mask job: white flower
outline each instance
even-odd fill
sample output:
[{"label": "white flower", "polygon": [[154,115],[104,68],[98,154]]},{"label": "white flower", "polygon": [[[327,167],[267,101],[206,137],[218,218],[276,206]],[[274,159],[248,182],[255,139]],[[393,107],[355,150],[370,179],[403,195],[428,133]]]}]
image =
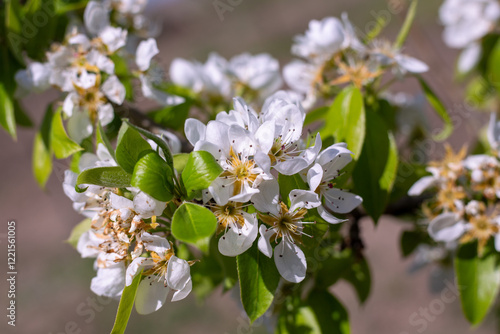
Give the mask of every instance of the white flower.
[{"label": "white flower", "polygon": [[[305,256],[303,252],[297,244],[301,243],[301,239],[302,235],[308,235],[303,232],[304,224],[309,224],[314,222],[303,222],[302,220],[307,213],[307,210],[318,206],[321,204],[317,194],[302,190],[292,190],[289,196],[291,205],[289,209],[282,201],[278,206],[275,200],[269,201],[260,201],[254,202],[256,209],[267,214],[259,214],[259,218],[267,225],[262,224],[259,229],[260,235],[258,246],[259,249],[265,256],[272,257],[273,249],[270,241],[281,239],[280,243],[275,246],[274,253],[274,259],[278,270],[283,278],[290,282],[296,283],[300,282],[305,278],[307,267]],[[260,185],[264,188],[268,188],[269,194],[275,193],[277,185],[274,181],[269,181]]]},{"label": "white flower", "polygon": [[500,16],[500,4],[495,0],[446,0],[441,7],[439,12],[441,20],[445,27],[443,38],[447,45],[454,48],[463,48],[480,39],[492,30]]},{"label": "white flower", "polygon": [[252,158],[258,147],[252,132],[258,125],[258,121],[255,115],[238,100],[235,100],[235,110],[221,118],[218,116],[216,121],[210,121],[205,127],[201,122],[194,120],[186,120],[185,129],[186,136],[193,146],[195,151],[202,150],[211,153],[224,171],[211,185],[208,189],[211,197],[205,195],[204,200],[209,200],[212,196],[218,205],[224,205],[229,201],[244,202],[249,201],[252,196],[260,191],[256,188],[262,180],[272,178],[263,171]]},{"label": "white flower", "polygon": [[288,93],[281,91],[268,98],[265,103],[261,113],[260,118],[263,123],[255,132],[254,136],[259,148],[258,152],[255,155],[255,159],[259,165],[269,174],[271,167],[284,175],[293,175],[300,172],[311,165],[321,149],[321,140],[319,134],[316,136],[316,140],[314,146],[306,148],[302,140],[302,132],[305,113],[301,106],[297,101],[293,101]]},{"label": "white flower", "polygon": [[21,70],[16,73],[15,78],[18,85],[18,89],[21,89],[28,92],[42,92],[50,87],[50,82],[51,68],[50,64],[46,63],[32,62],[34,63],[29,64],[25,70]]},{"label": "white flower", "polygon": [[93,49],[87,53],[86,58],[87,61],[89,65],[91,65],[96,66],[99,70],[111,75],[114,74],[114,68],[115,66],[112,60],[108,57],[97,50]]},{"label": "white flower", "polygon": [[358,52],[363,53],[366,51],[366,47],[360,40],[357,35],[354,27],[348,18],[348,14],[344,12],[341,16],[342,21],[344,30],[344,41],[342,46],[345,50],[345,48],[350,48]]},{"label": "white flower", "polygon": [[126,91],[124,85],[121,83],[116,75],[112,75],[102,84],[101,89],[102,91],[110,101],[116,104],[121,105],[125,99]]},{"label": "white flower", "polygon": [[345,34],[343,25],[337,18],[331,17],[327,17],[320,21],[316,20],[310,21],[308,30],[302,35],[296,36],[294,45],[292,47],[292,53],[298,56],[309,59],[317,63],[326,61],[342,49],[345,39]]},{"label": "white flower", "polygon": [[[133,200],[128,199],[122,196],[117,195],[113,193],[110,194],[110,200],[112,208],[119,210],[129,210],[135,214],[134,222],[138,222],[144,218],[150,218],[154,216],[160,216],[164,210],[167,203],[156,200],[143,192],[133,188],[132,189],[135,194]],[[134,230],[134,227],[130,228]]]},{"label": "white flower", "polygon": [[122,47],[125,46],[127,37],[127,30],[119,28],[108,26],[100,32],[99,36],[104,44],[106,45],[109,52],[113,53]]},{"label": "white flower", "polygon": [[136,51],[136,64],[141,72],[140,77],[142,94],[147,98],[154,100],[164,106],[177,105],[184,102],[183,98],[169,94],[161,90],[154,87],[155,84],[159,77],[164,76],[158,66],[154,66],[151,62],[152,58],[159,53],[159,50],[155,39],[149,37],[149,39],[140,43]]},{"label": "white flower", "polygon": [[142,239],[145,249],[151,252],[152,258],[139,257],[133,260],[126,270],[126,286],[130,285],[137,274],[142,271],[145,276],[140,283],[137,292],[135,303],[136,309],[139,314],[148,314],[156,311],[163,306],[170,290],[175,290],[171,301],[177,301],[186,297],[190,292],[192,288],[192,283],[190,273],[190,266],[188,262],[173,255],[173,251],[166,239],[149,233],[144,233]]},{"label": "white flower", "polygon": [[260,97],[267,97],[281,87],[282,83],[279,66],[279,62],[268,54],[264,54],[252,55],[248,53],[245,53],[234,57],[230,60],[227,69],[228,73],[235,81],[237,86],[239,84],[249,88],[253,91],[258,93]]},{"label": "white flower", "polygon": [[[78,175],[70,170],[66,170],[64,175],[63,190],[67,197],[74,201],[73,206],[76,211],[90,218],[94,218],[96,214],[105,209],[103,205],[107,201],[107,197],[110,190],[101,186],[91,185],[82,185],[81,188],[86,188],[86,190],[82,192],[77,192],[75,189]],[[97,167],[115,166],[117,165],[103,144],[98,144],[97,154],[87,153],[82,154],[78,165],[78,169],[80,172],[87,169]]]},{"label": "white flower", "polygon": [[315,85],[318,79],[320,78],[321,66],[300,60],[295,60],[284,66],[283,75],[285,81],[289,87],[297,92],[305,95],[304,101],[302,101],[302,105],[307,109],[311,108],[316,101],[316,90]]},{"label": "white flower", "polygon": [[149,39],[140,43],[139,44],[136,51],[136,63],[140,71],[144,72],[148,70],[151,64],[152,58],[160,52],[157,46],[156,40],[150,37]]},{"label": "white flower", "polygon": [[175,84],[188,88],[199,94],[206,95],[207,98],[214,97],[221,97],[225,99],[229,99],[231,95],[231,81],[227,74],[228,61],[212,51],[205,64],[194,61],[189,61],[181,58],[177,58],[172,61],[169,72],[172,80]]},{"label": "white flower", "polygon": [[93,278],[91,282],[91,290],[97,295],[111,298],[118,299],[121,295],[125,286],[125,267],[122,261],[110,267],[102,268],[98,268],[96,277]]},{"label": "white flower", "polygon": [[218,243],[218,248],[221,254],[233,257],[243,253],[251,247],[258,234],[258,222],[255,214],[250,214],[244,211],[241,205],[235,202],[228,202],[227,204],[220,206],[217,205],[212,209],[218,220],[218,232],[225,231]]},{"label": "white flower", "polygon": [[318,212],[323,219],[330,223],[338,223],[342,221],[329,213],[328,211],[344,214],[350,212],[362,203],[362,199],[360,196],[335,188],[335,179],[341,175],[341,170],[352,161],[352,152],[345,148],[344,144],[335,144],[322,151],[317,157],[314,164],[307,173],[307,180],[311,191],[319,194],[320,198],[324,198],[324,204],[318,207]]},{"label": "white flower", "polygon": [[466,230],[466,223],[460,219],[458,215],[454,213],[443,213],[435,218],[429,223],[428,230],[429,235],[436,241],[447,242],[453,242],[459,239],[463,234]]},{"label": "white flower", "polygon": [[[89,134],[88,132],[90,121],[90,116],[97,117],[103,126],[108,124],[114,119],[114,111],[112,105],[108,101],[118,104],[122,104],[125,97],[125,88],[115,75],[110,76],[100,87],[95,74],[84,71],[73,82],[74,90],[67,95],[63,104],[63,112],[70,117],[68,128],[68,133],[71,138],[79,143],[90,134],[92,130],[91,126]],[[80,127],[79,124],[86,125]]]},{"label": "white flower", "polygon": [[395,66],[395,70],[396,74],[405,74],[406,72],[413,73],[423,73],[428,71],[428,66],[420,60],[403,54],[389,42],[384,40],[375,40],[372,47],[369,51],[372,58],[382,67]]},{"label": "white flower", "polygon": [[109,14],[107,6],[103,3],[95,1],[90,1],[87,5],[85,9],[84,16],[84,21],[86,29],[93,35],[97,35],[107,27],[110,25],[109,18]]},{"label": "white flower", "polygon": [[102,231],[97,231],[92,228],[82,234],[79,239],[76,247],[78,252],[80,253],[82,258],[96,258],[101,252],[99,246],[105,238],[102,233]]}]

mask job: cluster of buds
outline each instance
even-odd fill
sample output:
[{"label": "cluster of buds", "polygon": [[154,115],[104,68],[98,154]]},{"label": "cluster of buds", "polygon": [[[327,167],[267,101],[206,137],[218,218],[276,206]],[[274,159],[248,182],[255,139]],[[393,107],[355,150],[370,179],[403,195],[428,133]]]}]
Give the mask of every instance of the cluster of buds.
[{"label": "cluster of buds", "polygon": [[478,250],[480,254],[490,239],[494,237],[496,250],[500,252],[500,211],[498,205],[500,194],[497,187],[500,183],[500,162],[498,158],[498,131],[499,125],[493,113],[490,122],[488,136],[493,155],[484,154],[467,156],[467,151],[465,147],[455,154],[449,146],[446,147],[446,155],[444,160],[430,163],[426,170],[433,175],[423,177],[414,184],[409,191],[409,195],[421,195],[426,189],[435,188],[437,194],[423,204],[423,211],[429,221],[428,231],[430,236],[436,241],[452,244],[478,241]]}]

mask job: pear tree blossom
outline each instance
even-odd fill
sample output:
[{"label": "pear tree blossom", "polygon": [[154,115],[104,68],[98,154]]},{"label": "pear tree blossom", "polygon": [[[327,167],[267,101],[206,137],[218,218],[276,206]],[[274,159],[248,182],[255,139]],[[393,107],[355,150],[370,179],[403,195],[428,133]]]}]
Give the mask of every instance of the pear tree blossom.
[{"label": "pear tree blossom", "polygon": [[[67,242],[77,250],[72,256],[93,259],[94,276],[88,283],[93,294],[121,300],[112,333],[124,333],[134,303],[138,315],[170,311],[167,301],[184,303],[195,294],[199,301],[216,292],[236,291],[251,323],[268,313],[278,331],[343,332],[348,328],[345,307],[333,296],[331,287],[341,280],[351,284],[363,303],[370,290],[370,264],[362,231],[367,224],[377,224],[383,215],[401,216],[406,221],[401,242],[404,257],[416,253],[411,271],[431,263],[442,269],[455,263],[454,272],[463,282],[499,289],[495,259],[500,251],[500,123],[497,118],[498,44],[499,2],[492,0],[446,0],[439,12],[447,45],[464,50],[458,62],[460,72],[470,72],[471,85],[484,84],[472,100],[491,112],[490,122],[473,155],[466,147],[456,152],[446,143],[443,159],[433,150],[418,150],[423,143],[443,141],[453,132],[454,121],[426,78],[433,69],[404,46],[416,13],[417,1],[410,2],[403,26],[394,40],[381,36],[385,23],[377,20],[377,26],[362,36],[346,13],[309,21],[306,31],[289,40],[290,56],[245,52],[225,57],[213,50],[202,63],[158,35],[160,24],[148,16],[148,0],[97,0],[67,5],[56,2],[57,24],[38,34],[39,39],[15,47],[7,34],[24,25],[41,9],[41,1],[20,2],[1,13],[0,37],[6,42],[2,75],[0,125],[15,139],[17,125],[33,123],[24,108],[24,98],[33,93],[43,95],[45,114],[33,118],[39,122],[33,144],[33,174],[41,187],[52,187],[48,179],[63,164],[62,186],[67,202],[83,219],[73,230]],[[425,103],[429,103],[444,123],[442,131],[431,133]],[[472,296],[486,310],[491,307],[495,293],[486,293]],[[420,90],[414,97],[399,84],[408,79],[419,84]],[[483,320],[469,309],[463,307],[468,319]],[[473,294],[460,293],[463,304]],[[165,69],[161,60],[174,58]],[[413,157],[420,152],[423,157],[415,164]]]}]

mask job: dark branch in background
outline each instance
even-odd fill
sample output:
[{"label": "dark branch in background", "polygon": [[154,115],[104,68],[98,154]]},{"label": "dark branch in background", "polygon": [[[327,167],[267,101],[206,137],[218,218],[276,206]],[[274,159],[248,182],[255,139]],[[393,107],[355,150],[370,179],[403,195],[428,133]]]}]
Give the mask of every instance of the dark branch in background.
[{"label": "dark branch in background", "polygon": [[[361,237],[361,231],[359,223],[362,218],[368,216],[361,208],[357,208],[350,213],[350,219],[349,235],[343,242],[342,248],[351,248],[355,257],[362,258],[363,256],[364,243]],[[425,194],[418,196],[406,196],[395,202],[388,205],[384,213],[387,215],[397,216],[414,212],[421,208],[423,202],[431,197],[431,196]]]}]

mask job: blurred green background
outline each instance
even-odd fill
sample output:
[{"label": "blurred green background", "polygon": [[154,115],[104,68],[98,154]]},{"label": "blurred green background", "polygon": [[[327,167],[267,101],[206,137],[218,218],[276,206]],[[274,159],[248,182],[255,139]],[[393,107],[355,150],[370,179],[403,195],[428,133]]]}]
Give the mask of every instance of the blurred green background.
[{"label": "blurred green background", "polygon": [[[71,209],[71,201],[63,194],[61,185],[63,172],[67,167],[67,162],[56,162],[55,171],[44,192],[38,188],[31,174],[31,153],[34,130],[20,130],[18,142],[14,143],[5,133],[1,132],[0,209],[3,227],[0,231],[0,246],[4,255],[6,248],[6,222],[11,219],[17,222],[18,270],[17,295],[18,315],[16,328],[7,326],[5,318],[0,322],[0,333],[70,333],[93,334],[108,333],[113,324],[117,303],[102,304],[97,301],[96,312],[90,312],[91,307],[84,304],[94,297],[89,288],[94,273],[91,260],[82,260],[77,252],[64,242],[73,226],[82,219]],[[403,0],[336,0],[247,0],[237,1],[219,0],[224,3],[240,3],[224,13],[221,21],[212,1],[192,0],[172,1],[158,0],[152,2],[148,9],[149,16],[162,22],[163,30],[158,40],[161,52],[159,58],[166,71],[174,56],[204,61],[210,51],[217,51],[227,58],[245,51],[253,53],[269,52],[284,64],[292,59],[289,51],[293,36],[304,32],[309,21],[348,12],[353,24],[365,32],[380,14],[390,18],[390,25],[382,34],[390,39],[394,38],[403,20],[407,3]],[[341,283],[334,287],[334,292],[349,310],[352,333],[412,334],[423,327],[410,324],[411,315],[430,305],[441,296],[429,292],[430,267],[411,275],[406,271],[411,260],[403,260],[399,250],[399,236],[406,223],[386,216],[381,221],[376,229],[370,220],[363,220],[361,226],[373,278],[372,294],[365,305],[359,307],[355,294],[350,287]],[[467,142],[477,131],[485,117],[462,111],[463,88],[454,82],[454,66],[457,52],[446,48],[441,40],[441,33],[437,13],[440,1],[421,1],[416,23],[410,34],[405,52],[426,62],[432,70],[424,76],[441,97],[453,115],[461,115],[455,133],[450,140],[456,148]],[[127,333],[222,333],[266,333],[267,322],[259,322],[253,328],[249,328],[238,300],[239,291],[235,290],[224,295],[218,290],[204,303],[197,302],[194,295],[180,302],[166,304],[160,311],[148,316],[140,316],[133,312]],[[432,334],[451,333],[467,333],[469,326],[461,314],[460,304],[458,300],[445,306],[441,314],[428,321],[424,333]],[[31,117],[39,124],[46,104],[57,96],[54,91],[47,94],[31,96],[23,102]],[[497,325],[491,315],[475,333],[492,333]],[[416,82],[411,80],[403,85],[393,87],[399,91],[415,92],[417,88]],[[2,279],[0,292],[3,307],[6,306],[6,280]],[[432,126],[441,126],[429,109],[427,114]],[[399,14],[391,15],[388,6],[401,9]],[[0,268],[6,268],[6,255],[0,258]],[[441,151],[437,143],[430,153],[434,155]]]}]

